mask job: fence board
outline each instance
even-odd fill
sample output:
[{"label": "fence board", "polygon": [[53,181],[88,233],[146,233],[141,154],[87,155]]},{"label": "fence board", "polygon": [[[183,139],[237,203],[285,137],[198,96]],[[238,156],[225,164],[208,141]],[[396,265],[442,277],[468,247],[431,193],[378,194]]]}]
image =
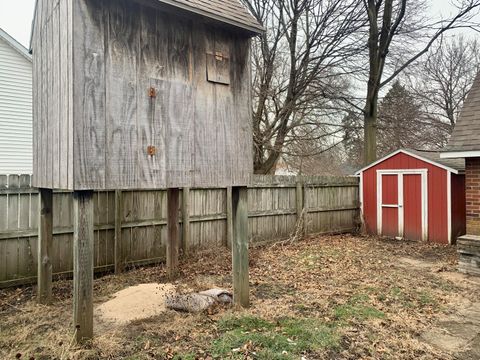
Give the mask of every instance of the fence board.
[{"label": "fence board", "polygon": [[[357,224],[359,200],[357,179],[344,177],[317,177],[255,176],[253,184],[248,190],[249,236],[251,244],[285,238],[294,232],[297,220],[297,182],[304,187],[307,233],[343,232],[354,230]],[[34,282],[37,269],[38,192],[30,187],[31,179],[27,176],[0,176],[0,288]],[[121,218],[121,239],[122,259],[128,265],[155,264],[165,260],[167,200],[165,190],[147,191],[124,191]],[[187,244],[188,249],[221,247],[227,244],[227,188],[190,189],[190,237]],[[71,276],[73,265],[73,197],[70,192],[54,192],[53,203],[54,229],[53,248],[53,270],[57,277]],[[94,264],[97,272],[111,271],[115,266],[115,191],[101,191],[94,194],[95,246]]]}]

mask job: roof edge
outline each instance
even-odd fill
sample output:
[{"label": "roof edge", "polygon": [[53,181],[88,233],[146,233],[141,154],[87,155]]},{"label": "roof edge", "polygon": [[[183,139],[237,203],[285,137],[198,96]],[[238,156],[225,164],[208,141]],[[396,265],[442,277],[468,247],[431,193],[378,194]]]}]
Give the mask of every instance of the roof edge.
[{"label": "roof edge", "polygon": [[373,167],[390,158],[401,153],[405,154],[428,163],[444,169],[445,170],[458,175],[460,171],[432,160],[413,153],[407,150],[403,149],[398,150],[389,154],[361,169],[356,172],[355,175],[359,175],[370,168]]},{"label": "roof edge", "polygon": [[[260,24],[258,24],[258,27],[254,26],[250,26],[245,24],[216,14],[212,12],[206,11],[186,4],[180,3],[170,0],[157,0],[160,2],[174,7],[180,9],[206,17],[212,19],[231,25],[235,27],[243,29],[247,31],[256,35],[261,35],[266,31],[264,27]],[[252,18],[256,19],[250,14]]]},{"label": "roof edge", "polygon": [[480,150],[476,150],[458,151],[447,150],[447,151],[441,153],[439,157],[446,159],[465,158],[476,157],[480,157]]},{"label": "roof edge", "polygon": [[14,38],[5,31],[4,30],[0,28],[0,38],[4,39],[10,46],[24,57],[31,62],[32,62],[32,57],[29,52],[27,48],[20,43]]}]

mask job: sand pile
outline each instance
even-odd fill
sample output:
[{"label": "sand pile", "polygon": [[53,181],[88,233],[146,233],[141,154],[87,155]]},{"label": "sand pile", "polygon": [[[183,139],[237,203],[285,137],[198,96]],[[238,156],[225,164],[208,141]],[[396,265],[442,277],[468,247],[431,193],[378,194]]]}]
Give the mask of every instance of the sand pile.
[{"label": "sand pile", "polygon": [[107,322],[112,322],[121,325],[126,324],[134,320],[140,320],[150,318],[159,315],[167,310],[165,306],[165,300],[167,296],[175,293],[175,286],[172,284],[163,284],[154,283],[150,284],[143,284],[127,288],[114,294],[114,298],[111,300],[102,304],[95,309],[95,315],[100,319]]}]

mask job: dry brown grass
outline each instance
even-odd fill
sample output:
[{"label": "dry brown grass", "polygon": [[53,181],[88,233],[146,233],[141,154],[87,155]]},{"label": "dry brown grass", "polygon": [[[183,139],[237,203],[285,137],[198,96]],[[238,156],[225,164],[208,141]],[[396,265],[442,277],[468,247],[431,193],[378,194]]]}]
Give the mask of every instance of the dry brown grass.
[{"label": "dry brown grass", "polygon": [[[479,288],[452,276],[456,265],[455,248],[353,236],[312,236],[298,242],[252,249],[250,258],[252,307],[248,310],[232,309],[216,309],[210,313],[196,315],[168,312],[161,316],[120,327],[97,323],[95,340],[83,347],[72,345],[71,292],[71,280],[59,281],[54,284],[54,305],[48,307],[37,305],[34,300],[35,287],[28,287],[0,291],[0,358],[71,359],[128,358],[132,359],[195,358],[208,358],[219,351],[225,351],[225,336],[234,336],[220,325],[226,319],[264,319],[274,324],[282,319],[303,319],[323,324],[333,336],[324,347],[301,351],[306,358],[378,359],[382,358],[427,359],[450,358],[451,354],[441,352],[422,341],[420,335],[434,323],[438,317],[452,310],[459,301],[478,299]],[[214,285],[229,288],[231,281],[230,269],[231,259],[227,250],[211,252],[202,252],[181,261],[182,272],[177,285],[202,290]],[[95,280],[95,302],[100,305],[114,293],[128,286],[152,282],[166,282],[165,270],[161,266],[133,270],[119,276],[106,276]],[[225,352],[219,357],[258,358],[260,344],[252,336],[238,352]],[[238,334],[249,339],[249,331]],[[273,359],[282,358],[275,355],[268,356]],[[273,331],[282,332],[278,326]],[[283,354],[286,359],[292,354]]]}]

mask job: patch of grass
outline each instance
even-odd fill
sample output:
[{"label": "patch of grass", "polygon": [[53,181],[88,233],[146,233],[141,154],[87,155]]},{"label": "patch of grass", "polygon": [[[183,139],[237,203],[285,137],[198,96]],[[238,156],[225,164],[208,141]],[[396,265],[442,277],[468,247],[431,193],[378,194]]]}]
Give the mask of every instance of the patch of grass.
[{"label": "patch of grass", "polygon": [[360,321],[377,318],[380,319],[385,317],[385,314],[381,311],[373,307],[366,304],[369,299],[368,295],[364,294],[359,294],[354,296],[345,304],[335,307],[334,311],[334,315],[337,320],[342,321],[347,321],[353,319],[360,320]]},{"label": "patch of grass", "polygon": [[406,294],[404,292],[401,288],[395,287],[394,287],[390,289],[390,295],[389,299],[393,300],[394,301],[400,305],[405,308],[411,308],[415,307],[414,302],[412,302],[411,298]]},{"label": "patch of grass", "polygon": [[264,330],[268,330],[272,329],[276,326],[270,322],[269,322],[258,317],[252,316],[247,315],[247,316],[238,317],[228,316],[223,318],[219,320],[218,324],[220,331],[239,330],[247,331]]},{"label": "patch of grass", "polygon": [[219,321],[219,327],[224,333],[212,343],[211,352],[215,358],[224,358],[243,359],[246,351],[255,352],[256,358],[269,360],[284,359],[298,359],[301,354],[312,353],[326,349],[333,349],[339,346],[340,338],[334,325],[327,325],[315,319],[297,319],[289,318],[281,319],[274,323],[253,316],[235,317],[226,318]]},{"label": "patch of grass", "polygon": [[189,354],[178,354],[173,357],[173,360],[194,360],[196,359],[196,355],[192,353],[187,353]]},{"label": "patch of grass", "polygon": [[437,302],[436,301],[432,295],[429,292],[423,291],[418,294],[418,300],[421,305],[424,306],[436,305]]}]

